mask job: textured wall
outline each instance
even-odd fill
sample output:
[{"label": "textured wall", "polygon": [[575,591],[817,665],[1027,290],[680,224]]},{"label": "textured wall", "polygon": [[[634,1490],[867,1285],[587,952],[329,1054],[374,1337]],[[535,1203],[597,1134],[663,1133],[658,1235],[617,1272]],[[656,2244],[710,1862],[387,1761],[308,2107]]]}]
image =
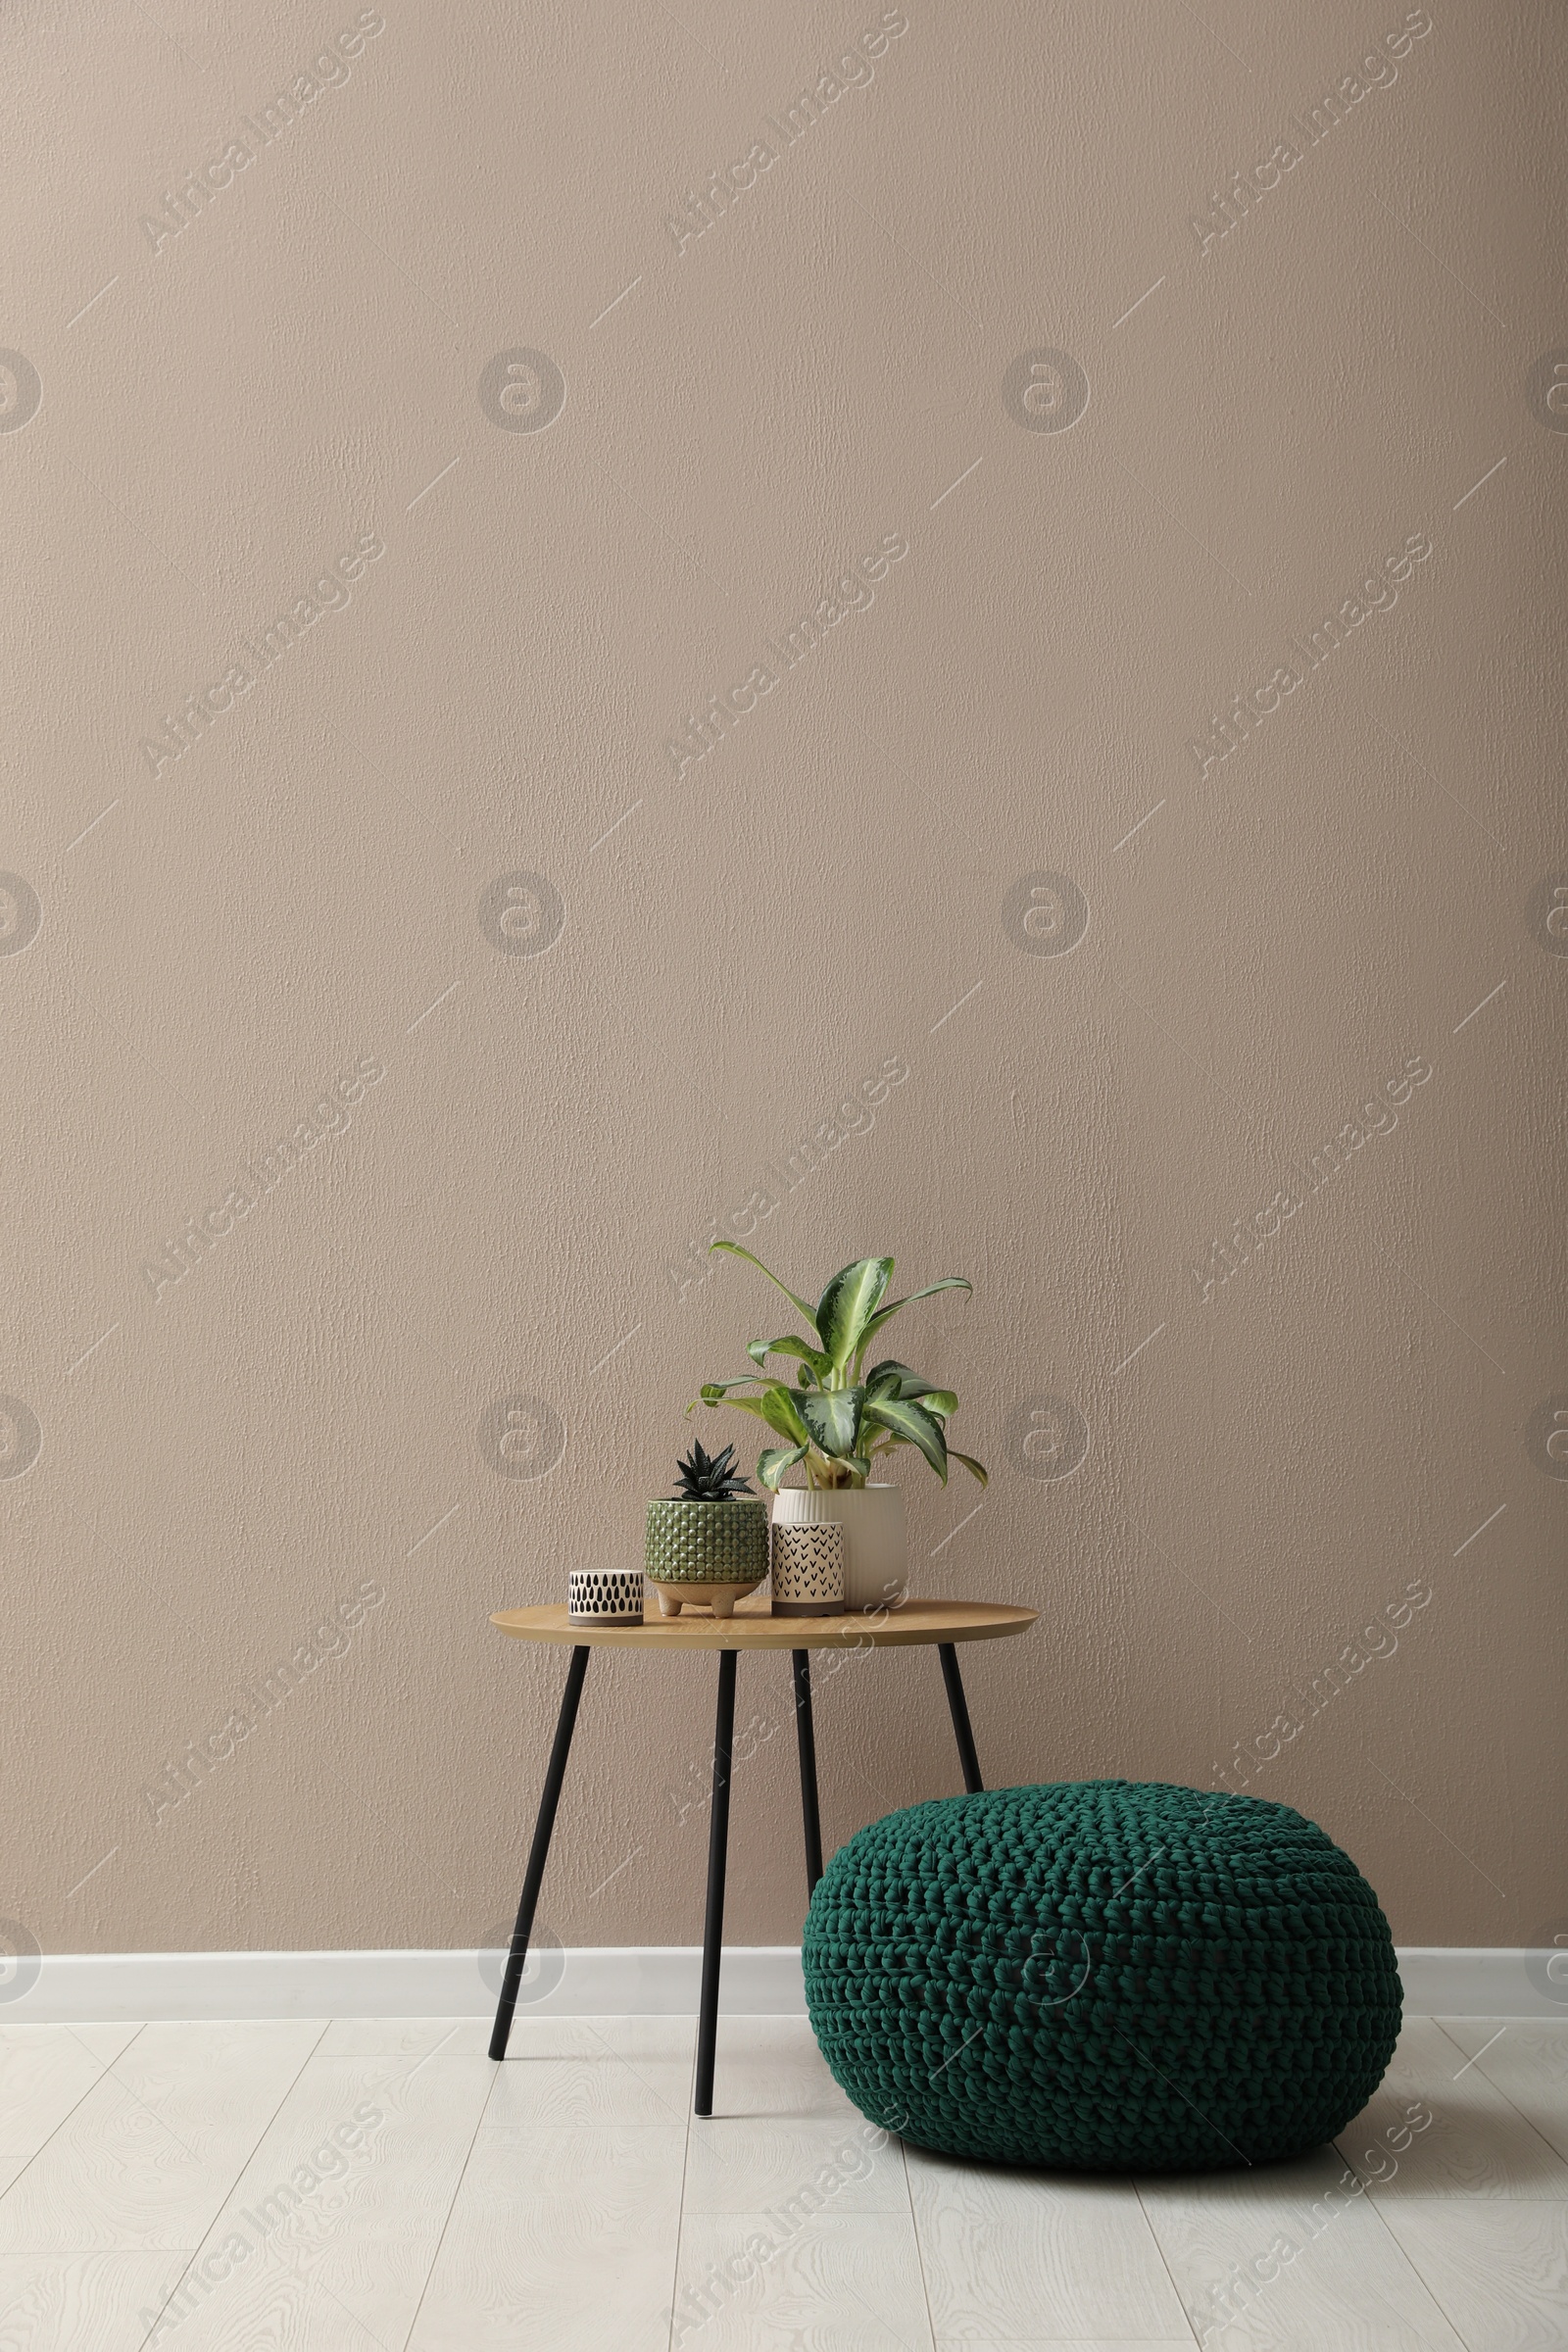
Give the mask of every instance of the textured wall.
[{"label": "textured wall", "polygon": [[[8,1837],[0,1909],[46,1949],[472,1944],[511,1912],[562,1667],[492,1633],[493,1607],[564,1596],[568,1564],[634,1557],[642,1498],[667,1489],[686,1399],[775,1321],[760,1277],[702,1249],[725,1225],[806,1288],[859,1251],[897,1250],[902,1281],[965,1271],[976,1295],[910,1315],[900,1345],[961,1393],[956,1439],[994,1464],[990,1493],[906,1471],[918,1588],[1036,1605],[1037,1634],[971,1658],[971,1705],[992,1780],[1119,1774],[1246,1788],[1301,1806],[1354,1852],[1407,1941],[1527,1942],[1554,1916],[1568,1463],[1562,1170],[1568,858],[1560,775],[1568,318],[1562,307],[1564,18],[1536,4],[977,8],[434,7],[62,10],[23,2],[4,24],[12,256],[0,331],[0,486],[10,585],[0,994],[6,1052],[0,1453]],[[593,1669],[544,1912],[564,1941],[696,1940],[711,1670],[606,1656]],[[935,1659],[915,1652],[845,1667],[818,1700],[828,1834],[956,1782]],[[732,1937],[791,1939],[803,1907],[785,1667],[742,1662]]]}]

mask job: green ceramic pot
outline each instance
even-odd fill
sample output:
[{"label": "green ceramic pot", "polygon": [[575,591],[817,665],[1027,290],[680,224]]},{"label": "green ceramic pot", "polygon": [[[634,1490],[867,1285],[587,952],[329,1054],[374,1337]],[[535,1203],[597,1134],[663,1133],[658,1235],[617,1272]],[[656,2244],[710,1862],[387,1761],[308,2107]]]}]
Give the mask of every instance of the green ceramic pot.
[{"label": "green ceramic pot", "polygon": [[762,1498],[754,1496],[710,1501],[675,1498],[653,1499],[647,1505],[645,1566],[649,1581],[661,1584],[741,1585],[760,1583],[768,1573],[768,1508]]}]

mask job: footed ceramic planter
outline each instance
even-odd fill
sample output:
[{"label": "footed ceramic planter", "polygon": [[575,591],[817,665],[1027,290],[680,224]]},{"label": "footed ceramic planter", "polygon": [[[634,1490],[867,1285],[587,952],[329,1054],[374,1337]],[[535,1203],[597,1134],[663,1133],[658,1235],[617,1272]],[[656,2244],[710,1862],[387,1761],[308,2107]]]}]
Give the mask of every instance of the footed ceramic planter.
[{"label": "footed ceramic planter", "polygon": [[649,1501],[646,1521],[645,1573],[658,1592],[662,1615],[676,1616],[687,1602],[707,1604],[716,1616],[729,1617],[736,1599],[756,1590],[768,1572],[768,1520],[766,1504],[757,1495],[719,1500],[662,1498]]},{"label": "footed ceramic planter", "polygon": [[779,1488],[772,1516],[776,1539],[783,1528],[841,1525],[845,1533],[844,1606],[847,1612],[898,1605],[906,1595],[907,1577],[903,1489],[892,1484],[831,1489]]}]

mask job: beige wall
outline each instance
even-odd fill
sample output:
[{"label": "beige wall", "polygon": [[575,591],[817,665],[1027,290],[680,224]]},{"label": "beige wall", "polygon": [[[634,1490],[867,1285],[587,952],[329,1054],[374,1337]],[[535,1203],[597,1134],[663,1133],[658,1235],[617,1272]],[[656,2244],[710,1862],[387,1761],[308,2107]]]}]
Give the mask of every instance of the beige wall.
[{"label": "beige wall", "polygon": [[[564,1597],[569,1564],[634,1558],[642,1499],[667,1490],[686,1398],[772,1322],[760,1279],[695,1247],[866,1081],[870,1114],[760,1219],[756,1246],[798,1287],[883,1247],[911,1282],[963,1270],[976,1295],[909,1317],[900,1344],[961,1392],[956,1438],[995,1465],[989,1495],[906,1472],[918,1586],[1037,1606],[1033,1638],[972,1658],[969,1694],[989,1778],[1212,1777],[1250,1745],[1252,1791],[1304,1808],[1356,1855],[1405,1941],[1522,1943],[1568,1905],[1558,1875],[1565,1484],[1537,1414],[1568,1399],[1562,1310],[1563,802],[1561,279],[1564,23],[1536,5],[1397,7],[923,6],[791,146],[769,122],[890,11],[601,7],[461,12],[401,5],[263,145],[257,120],[357,12],[169,0],[149,11],[7,10],[8,283],[0,379],[0,491],[10,589],[0,965],[6,1197],[0,1357],[8,1845],[0,1905],[48,1950],[474,1943],[511,1913],[562,1669],[490,1631],[495,1606]],[[697,1939],[710,1670],[607,1657],[593,1667],[544,1915],[566,1942]],[[933,1657],[850,1666],[818,1700],[828,1836],[956,1782]],[[743,1661],[731,1936],[793,1939],[803,1907],[785,1665]],[[1205,1301],[1192,1268],[1359,1116],[1367,1139]],[[480,1433],[519,1394],[558,1416],[564,1452],[542,1477],[500,1477]],[[768,645],[881,545],[886,573],[790,672]],[[341,1122],[237,1219],[247,1168],[344,1080]],[[665,217],[760,139],[779,152],[700,238]],[[780,675],[700,762],[665,746],[760,663]],[[270,1715],[244,1694],[340,1606],[355,1622]],[[1289,124],[1390,34],[1396,54],[1314,144]],[[1314,667],[1302,641],[1390,558],[1392,595]],[[255,1728],[176,1805],[165,1767],[250,1705]],[[1333,1698],[1303,1696],[1375,1620],[1389,1628]],[[175,1282],[164,1251],[206,1210],[223,1231]],[[1266,188],[1222,238],[1215,191],[1252,166]],[[1083,1416],[1087,1458],[1050,1457],[1048,1398]],[[164,195],[211,161],[210,197],[174,235]],[[560,369],[565,405],[538,430],[549,375],[506,377],[519,348]],[[1267,706],[1222,760],[1214,722],[1251,689]],[[219,706],[178,755],[166,721],[210,684]],[[264,669],[258,635],[297,605],[302,634]]]}]

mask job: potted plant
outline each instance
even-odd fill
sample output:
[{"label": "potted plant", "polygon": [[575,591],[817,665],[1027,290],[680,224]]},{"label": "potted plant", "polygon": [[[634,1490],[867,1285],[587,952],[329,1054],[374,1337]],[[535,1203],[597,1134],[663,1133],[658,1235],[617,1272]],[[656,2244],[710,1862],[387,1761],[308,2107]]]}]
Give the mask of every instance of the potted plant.
[{"label": "potted plant", "polygon": [[[699,1400],[710,1406],[729,1404],[760,1418],[784,1443],[762,1449],[757,1468],[760,1483],[775,1494],[774,1521],[795,1524],[841,1523],[846,1535],[845,1607],[871,1608],[903,1595],[906,1572],[902,1489],[873,1479],[874,1467],[900,1446],[915,1446],[946,1485],[950,1460],[959,1461],[984,1486],[989,1476],[981,1463],[948,1446],[945,1424],[957,1405],[956,1396],[891,1356],[865,1365],[880,1333],[904,1306],[945,1291],[973,1289],[965,1278],[947,1277],[904,1298],[885,1300],[895,1262],[892,1257],[861,1258],[831,1277],[814,1308],[787,1288],[752,1252],[727,1240],[710,1247],[751,1262],[789,1298],[806,1322],[808,1335],[752,1341],[747,1350],[758,1370],[737,1380],[704,1384]],[[794,1383],[767,1372],[770,1355],[798,1366]],[[797,1465],[804,1466],[805,1487],[783,1488],[780,1481]]]},{"label": "potted plant", "polygon": [[707,1603],[716,1617],[730,1617],[736,1599],[754,1591],[768,1573],[768,1520],[766,1504],[737,1472],[732,1446],[711,1457],[696,1443],[677,1466],[678,1491],[675,1496],[651,1500],[647,1507],[644,1573],[657,1590],[662,1616],[678,1616],[686,1601]]}]

